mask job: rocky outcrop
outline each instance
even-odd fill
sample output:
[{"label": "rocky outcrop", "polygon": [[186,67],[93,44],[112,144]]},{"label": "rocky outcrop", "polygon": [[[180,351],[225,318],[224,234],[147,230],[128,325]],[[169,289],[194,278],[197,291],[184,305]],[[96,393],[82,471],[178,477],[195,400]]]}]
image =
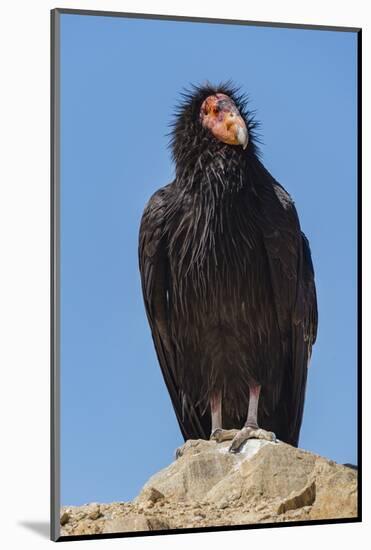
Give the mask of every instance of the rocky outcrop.
[{"label": "rocky outcrop", "polygon": [[79,507],[67,506],[61,510],[61,534],[66,535],[158,530],[229,525],[241,525],[318,519],[351,518],[357,516],[357,470],[280,442],[276,443],[250,439],[240,453],[234,454],[228,452],[229,442],[218,443],[214,441],[190,440],[181,448],[175,461],[149,479],[138,496],[131,502],[122,502],[107,504],[91,504]]}]

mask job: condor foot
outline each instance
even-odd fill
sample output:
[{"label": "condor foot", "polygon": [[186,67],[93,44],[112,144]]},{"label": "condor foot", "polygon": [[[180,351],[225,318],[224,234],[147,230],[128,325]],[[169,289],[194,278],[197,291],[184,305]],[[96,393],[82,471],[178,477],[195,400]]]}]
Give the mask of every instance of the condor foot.
[{"label": "condor foot", "polygon": [[211,432],[210,439],[210,440],[214,440],[218,443],[228,440],[233,440],[239,431],[238,429],[232,429],[226,430],[221,428],[217,428]]},{"label": "condor foot", "polygon": [[244,427],[236,434],[229,448],[229,452],[236,453],[240,451],[245,442],[249,439],[261,439],[266,440],[272,442],[276,442],[276,437],[274,433],[265,430],[257,427]]}]

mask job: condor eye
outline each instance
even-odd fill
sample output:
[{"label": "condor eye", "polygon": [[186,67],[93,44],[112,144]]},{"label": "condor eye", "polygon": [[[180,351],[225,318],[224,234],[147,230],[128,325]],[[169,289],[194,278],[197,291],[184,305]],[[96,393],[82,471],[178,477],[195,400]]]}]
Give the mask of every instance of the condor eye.
[{"label": "condor eye", "polygon": [[213,107],[213,111],[215,115],[216,114],[220,111],[219,105],[218,107],[217,105]]}]

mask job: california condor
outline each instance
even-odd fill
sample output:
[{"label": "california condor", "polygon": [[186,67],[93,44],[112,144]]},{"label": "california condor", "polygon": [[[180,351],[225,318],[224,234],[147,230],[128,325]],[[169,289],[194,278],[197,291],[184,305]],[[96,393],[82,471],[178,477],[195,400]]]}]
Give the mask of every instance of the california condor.
[{"label": "california condor", "polygon": [[302,420],[308,365],[317,330],[317,306],[313,267],[308,240],[302,232],[294,204],[289,194],[269,173],[259,158],[254,117],[247,111],[247,98],[229,82],[216,86],[194,86],[184,94],[177,111],[171,134],[171,146],[175,169],[175,180],[154,193],[145,208],[141,222],[139,238],[139,261],[144,302],[159,362],[184,439],[196,438],[233,439],[229,450],[237,452],[248,438],[257,437],[274,441],[275,437],[297,447]]}]

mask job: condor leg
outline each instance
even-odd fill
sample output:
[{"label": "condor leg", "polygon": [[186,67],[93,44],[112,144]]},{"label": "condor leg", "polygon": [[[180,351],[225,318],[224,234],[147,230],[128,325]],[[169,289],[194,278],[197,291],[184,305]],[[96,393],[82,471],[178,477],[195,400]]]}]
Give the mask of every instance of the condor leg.
[{"label": "condor leg", "polygon": [[275,433],[259,428],[257,420],[259,399],[261,387],[260,385],[249,385],[249,402],[247,418],[243,428],[236,433],[229,449],[230,452],[239,452],[244,443],[249,439],[255,438],[256,439],[264,439],[270,441],[276,441]]},{"label": "condor leg", "polygon": [[219,393],[214,395],[210,400],[211,420],[212,427],[211,428],[210,440],[214,440],[220,442],[227,440],[232,440],[239,431],[235,429],[226,430],[222,429],[222,399],[220,391]]}]

